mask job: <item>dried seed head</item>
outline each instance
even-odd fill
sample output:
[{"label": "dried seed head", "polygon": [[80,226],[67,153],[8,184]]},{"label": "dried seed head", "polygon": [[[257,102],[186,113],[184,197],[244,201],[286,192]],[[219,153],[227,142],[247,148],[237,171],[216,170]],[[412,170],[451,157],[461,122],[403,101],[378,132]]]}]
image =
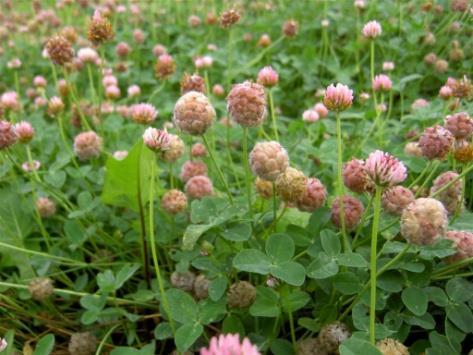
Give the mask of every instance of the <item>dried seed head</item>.
[{"label": "dried seed head", "polygon": [[199,157],[203,157],[207,156],[207,151],[205,147],[202,143],[196,143],[192,146],[191,151],[191,156],[195,158]]},{"label": "dried seed head", "polygon": [[42,301],[47,299],[53,294],[54,290],[53,283],[50,278],[43,277],[39,277],[34,279],[30,281],[28,285],[28,289],[31,295],[34,300]]},{"label": "dried seed head", "polygon": [[47,42],[45,47],[49,58],[56,64],[62,66],[72,61],[74,55],[72,47],[70,43],[67,39],[60,35],[57,35],[50,38]]},{"label": "dried seed head", "polygon": [[406,240],[413,244],[422,245],[430,245],[438,238],[444,235],[448,224],[447,211],[441,202],[432,198],[418,198],[403,210],[401,218],[401,233]]},{"label": "dried seed head", "polygon": [[343,170],[343,180],[346,187],[352,191],[358,193],[363,193],[367,191],[372,191],[374,188],[374,184],[368,175],[364,167],[364,161],[357,159],[352,159],[344,165]]},{"label": "dried seed head", "polygon": [[227,302],[229,307],[236,308],[246,308],[250,306],[254,301],[256,297],[256,288],[250,283],[246,281],[238,281],[232,284],[227,293]]},{"label": "dried seed head", "polygon": [[289,167],[289,158],[286,150],[276,141],[272,141],[268,142],[261,142],[256,144],[251,152],[249,157],[251,169],[255,175],[265,180],[271,181],[275,181],[279,175],[283,173]]},{"label": "dried seed head", "polygon": [[105,42],[111,41],[114,36],[114,32],[112,26],[110,22],[106,17],[101,14],[99,10],[96,10],[88,26],[88,38],[93,44],[97,46]]},{"label": "dried seed head", "polygon": [[180,178],[185,184],[191,177],[202,175],[207,176],[207,171],[208,171],[207,167],[205,163],[201,161],[195,161],[189,160],[184,163],[181,168]]},{"label": "dried seed head", "polygon": [[285,36],[290,38],[295,36],[298,32],[299,26],[297,21],[290,19],[292,20],[288,20],[283,24],[282,31],[284,35]]},{"label": "dried seed head", "polygon": [[457,253],[447,258],[447,261],[450,263],[462,260],[473,257],[473,233],[465,231],[448,231],[446,234],[446,238],[451,240],[454,242],[454,246],[457,251]]},{"label": "dried seed head", "polygon": [[186,195],[182,192],[178,190],[174,189],[169,191],[164,194],[161,200],[161,205],[164,211],[171,214],[177,214],[183,212],[187,208],[188,204]]},{"label": "dried seed head", "polygon": [[473,133],[473,121],[466,112],[454,113],[456,114],[448,115],[445,119],[445,128],[449,130],[453,134],[455,138],[460,139],[466,139],[470,137]]},{"label": "dried seed head", "polygon": [[9,122],[4,120],[0,120],[0,150],[3,149],[7,148],[14,144],[17,140],[17,134],[15,133],[14,126]]},{"label": "dried seed head", "polygon": [[192,199],[199,199],[213,194],[213,185],[210,179],[207,176],[199,175],[193,177],[188,180],[185,186],[185,190],[188,197]]},{"label": "dried seed head", "polygon": [[382,340],[381,340],[376,343],[376,346],[380,352],[384,355],[409,355],[409,352],[407,347],[402,344],[402,343],[395,339],[390,338],[386,338]]},{"label": "dried seed head", "polygon": [[297,202],[297,208],[302,211],[311,212],[323,206],[326,200],[327,192],[323,184],[316,178],[307,178],[306,188],[304,193],[301,198]]},{"label": "dried seed head", "polygon": [[326,349],[322,346],[319,338],[305,338],[307,339],[299,340],[297,343],[297,354],[300,355],[328,355]]},{"label": "dried seed head", "polygon": [[467,163],[473,161],[473,145],[466,140],[457,140],[454,145],[454,149],[453,154],[454,158],[459,162],[463,163]]},{"label": "dried seed head", "polygon": [[304,195],[307,189],[307,177],[300,171],[294,168],[288,167],[283,173],[278,176],[275,182],[276,190],[278,194],[285,202],[290,203],[297,203]]},{"label": "dried seed head", "polygon": [[215,110],[205,95],[198,92],[192,91],[183,95],[176,103],[174,109],[173,122],[183,131],[192,135],[202,135],[212,124],[215,118],[216,114]]},{"label": "dried seed head", "polygon": [[36,208],[38,211],[39,215],[43,218],[47,218],[53,216],[56,212],[56,206],[54,202],[48,198],[46,197],[42,197],[37,199],[36,204]]},{"label": "dried seed head", "polygon": [[48,102],[47,112],[49,116],[54,117],[63,111],[65,106],[61,98],[57,96],[52,96]]},{"label": "dried seed head", "polygon": [[409,156],[416,157],[420,157],[423,155],[422,150],[419,146],[419,143],[417,142],[408,142],[405,147],[404,150],[405,154]]},{"label": "dried seed head", "polygon": [[181,158],[184,152],[185,146],[183,140],[178,136],[173,134],[169,134],[170,143],[168,148],[164,151],[163,151],[161,156],[164,161],[172,163],[177,161],[180,157]]},{"label": "dried seed head", "polygon": [[205,94],[206,92],[205,82],[203,78],[197,74],[194,74],[190,75],[186,73],[185,73],[182,79],[180,84],[181,86],[181,93],[182,95],[187,93],[191,91],[194,91],[199,92]]},{"label": "dried seed head", "polygon": [[436,159],[442,160],[447,156],[451,149],[454,142],[454,138],[451,132],[443,127],[438,125],[426,128],[423,133],[419,140],[419,146],[421,149],[424,156],[431,160]]},{"label": "dried seed head", "polygon": [[351,332],[346,325],[340,322],[335,322],[324,326],[319,332],[318,337],[321,346],[330,354],[338,354],[338,350],[341,343],[346,340],[351,336]]},{"label": "dried seed head", "polygon": [[165,79],[172,75],[175,71],[176,70],[176,66],[174,60],[172,56],[166,53],[164,53],[159,56],[155,65],[155,73],[158,79]]},{"label": "dried seed head", "polygon": [[415,196],[411,190],[402,186],[396,186],[385,190],[382,196],[382,205],[385,211],[392,214],[400,216],[404,208],[408,205],[415,200]]},{"label": "dried seed head", "polygon": [[220,17],[219,21],[222,28],[229,28],[240,21],[240,15],[235,9],[231,9],[223,12],[220,16]]},{"label": "dried seed head", "polygon": [[265,180],[260,178],[261,177],[257,177],[255,183],[256,192],[262,197],[262,198],[267,199],[271,198],[273,195],[273,183],[270,181]]},{"label": "dried seed head", "polygon": [[194,295],[195,295],[197,299],[206,299],[208,296],[208,290],[210,282],[203,274],[201,274],[196,277],[193,287]]},{"label": "dried seed head", "polygon": [[80,333],[75,333],[71,335],[68,346],[68,350],[71,355],[94,355],[97,345],[97,339],[92,333],[88,332],[82,332]]},{"label": "dried seed head", "polygon": [[227,97],[227,109],[232,119],[244,127],[254,127],[260,125],[267,115],[266,102],[266,95],[263,86],[246,80],[244,83],[234,85],[229,93]]},{"label": "dried seed head", "polygon": [[[348,230],[353,230],[359,223],[361,219],[364,209],[363,204],[357,199],[346,194],[343,198],[343,204],[345,227]],[[340,199],[338,196],[333,202],[331,213],[331,218],[332,222],[337,228],[341,228],[340,211]]]},{"label": "dried seed head", "polygon": [[[462,208],[462,198],[463,186],[462,181],[457,173],[452,171],[448,171],[438,176],[433,182],[433,184],[430,190],[430,194],[440,201],[445,207],[449,214],[453,214],[460,211]],[[445,186],[448,184],[449,185],[445,190]]]},{"label": "dried seed head", "polygon": [[189,292],[193,290],[193,287],[195,279],[195,274],[191,272],[185,272],[183,273],[175,271],[171,274],[170,280],[171,280],[172,287],[173,286],[184,291]]}]

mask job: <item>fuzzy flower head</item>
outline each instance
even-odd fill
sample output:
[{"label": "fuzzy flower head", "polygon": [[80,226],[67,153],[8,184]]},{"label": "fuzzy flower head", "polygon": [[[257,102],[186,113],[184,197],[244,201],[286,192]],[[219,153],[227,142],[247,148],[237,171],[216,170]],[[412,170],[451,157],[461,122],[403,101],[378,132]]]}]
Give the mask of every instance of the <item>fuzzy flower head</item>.
[{"label": "fuzzy flower head", "polygon": [[144,124],[150,124],[157,118],[158,112],[154,106],[150,104],[146,103],[133,104],[129,109],[129,114],[132,120],[137,123]]},{"label": "fuzzy flower head", "polygon": [[204,157],[207,155],[207,151],[205,146],[201,143],[198,142],[193,145],[191,149],[191,156],[195,158],[200,157]]},{"label": "fuzzy flower head", "polygon": [[372,87],[374,91],[388,91],[392,89],[392,82],[390,78],[386,75],[384,74],[379,74],[381,75],[376,75],[373,79],[372,83]]},{"label": "fuzzy flower head", "polygon": [[166,192],[163,196],[161,200],[161,205],[164,211],[171,214],[177,214],[185,210],[188,204],[186,195],[182,192],[173,188],[172,190]]},{"label": "fuzzy flower head", "polygon": [[6,148],[7,148],[12,145],[17,141],[17,135],[15,132],[14,126],[9,122],[5,120],[0,120],[0,150]]},{"label": "fuzzy flower head", "polygon": [[[364,211],[364,207],[360,200],[346,194],[343,198],[343,208],[344,214],[345,226],[347,230],[353,230],[359,224]],[[331,212],[331,218],[332,222],[337,228],[341,228],[341,218],[340,199],[338,196],[333,202]]]},{"label": "fuzzy flower head", "polygon": [[177,160],[183,156],[185,146],[183,140],[178,136],[173,134],[169,134],[169,137],[170,141],[168,149],[162,152],[162,159],[167,162],[172,163],[177,161]]},{"label": "fuzzy flower head", "polygon": [[243,127],[252,127],[259,126],[266,117],[267,113],[266,102],[266,94],[262,85],[248,81],[243,83],[234,85],[229,93],[227,97],[227,109],[232,119]]},{"label": "fuzzy flower head", "polygon": [[19,100],[18,95],[15,91],[8,91],[3,93],[0,97],[0,106],[5,110],[10,110],[15,111],[19,109],[20,108],[20,104]]},{"label": "fuzzy flower head", "polygon": [[95,132],[91,131],[87,131],[79,134],[75,137],[74,142],[74,151],[81,161],[87,160],[98,157],[100,155],[102,148],[102,140]]},{"label": "fuzzy flower head", "polygon": [[213,194],[213,185],[210,179],[207,176],[199,175],[193,177],[188,180],[185,186],[185,191],[188,197],[192,199],[199,199]]},{"label": "fuzzy flower head", "polygon": [[205,94],[206,92],[205,80],[200,75],[196,74],[188,75],[190,74],[185,73],[182,78],[180,83],[181,89],[181,94],[184,94],[193,91],[199,92]]},{"label": "fuzzy flower head", "polygon": [[272,87],[276,85],[277,85],[279,78],[278,73],[270,66],[266,66],[259,71],[257,79],[258,84],[260,84],[266,87]]},{"label": "fuzzy flower head", "polygon": [[370,21],[363,26],[362,32],[363,36],[368,39],[374,39],[380,36],[382,32],[382,30],[381,26],[378,22],[374,20],[375,21]]},{"label": "fuzzy flower head", "polygon": [[99,57],[97,51],[94,49],[89,47],[85,47],[78,50],[77,55],[78,59],[84,64],[96,64]]},{"label": "fuzzy flower head", "polygon": [[368,191],[372,191],[374,186],[366,171],[364,167],[364,161],[357,159],[353,159],[345,163],[343,167],[343,181],[345,186],[352,191],[356,193],[362,193]]},{"label": "fuzzy flower head", "polygon": [[401,218],[401,233],[404,238],[412,244],[421,245],[430,245],[437,239],[445,234],[448,223],[447,212],[442,203],[436,199],[430,198],[418,198],[403,210]]},{"label": "fuzzy flower head", "polygon": [[400,216],[404,208],[408,205],[415,200],[415,196],[411,190],[402,186],[395,186],[390,188],[385,191],[382,196],[382,203],[383,209],[387,212],[391,214]]},{"label": "fuzzy flower head", "polygon": [[45,47],[48,58],[50,58],[52,62],[58,65],[62,66],[72,61],[73,57],[73,51],[72,47],[70,43],[67,39],[59,35],[50,38],[47,42]]},{"label": "fuzzy flower head", "polygon": [[459,174],[453,171],[448,171],[439,175],[433,182],[430,192],[430,194],[442,202],[449,214],[453,214],[461,210],[462,206],[463,186],[462,181],[460,178]]},{"label": "fuzzy flower head", "polygon": [[33,82],[34,86],[38,87],[39,88],[45,88],[47,84],[47,83],[46,79],[42,76],[38,75],[39,76],[35,76]]},{"label": "fuzzy flower head", "polygon": [[239,334],[222,334],[219,336],[214,336],[210,341],[209,347],[201,349],[200,355],[259,355],[261,354],[258,350],[256,346],[252,344],[246,336],[241,342]]},{"label": "fuzzy flower head", "polygon": [[176,70],[176,66],[173,57],[167,53],[162,53],[157,59],[157,61],[155,65],[155,73],[158,79],[165,79],[172,75],[175,71]]},{"label": "fuzzy flower head", "polygon": [[22,170],[26,172],[31,172],[39,170],[40,166],[41,168],[41,164],[39,161],[35,160],[34,159],[31,163],[27,161],[28,162],[24,162],[21,166]]},{"label": "fuzzy flower head", "polygon": [[298,34],[299,25],[297,21],[291,19],[284,22],[282,29],[283,35],[289,38],[293,37]]},{"label": "fuzzy flower head", "polygon": [[141,94],[141,90],[139,86],[137,85],[132,85],[127,88],[127,93],[129,98],[135,97],[140,95]]},{"label": "fuzzy flower head", "polygon": [[219,21],[221,27],[226,29],[229,28],[235,24],[240,20],[240,14],[235,9],[231,9],[224,11],[220,16]]},{"label": "fuzzy flower head", "polygon": [[394,70],[395,66],[394,62],[388,61],[384,62],[383,63],[383,70],[386,71],[390,71]]},{"label": "fuzzy flower head", "polygon": [[451,149],[453,145],[454,141],[454,137],[450,131],[439,125],[434,126],[426,128],[423,133],[419,140],[419,146],[424,156],[431,160],[436,159],[442,160],[447,156]]},{"label": "fuzzy flower head", "polygon": [[309,123],[313,123],[319,120],[320,118],[319,114],[314,109],[304,110],[302,117],[304,119],[302,120]]},{"label": "fuzzy flower head", "polygon": [[6,349],[8,345],[7,341],[4,338],[0,338],[0,352],[4,351]]},{"label": "fuzzy flower head", "polygon": [[447,100],[451,98],[453,94],[453,91],[451,87],[446,85],[445,85],[441,87],[439,91],[439,97],[443,99],[443,100]]},{"label": "fuzzy flower head", "polygon": [[373,182],[379,186],[394,186],[404,181],[407,177],[407,169],[403,163],[393,156],[385,152],[378,150],[376,150],[369,155],[365,162],[364,167],[365,170]]},{"label": "fuzzy flower head", "polygon": [[352,105],[353,99],[353,91],[349,89],[349,87],[345,85],[339,83],[335,85],[330,84],[325,91],[324,101],[324,105],[330,110],[335,111],[343,111],[347,109]]},{"label": "fuzzy flower head", "polygon": [[56,205],[53,201],[46,197],[41,197],[36,200],[36,208],[38,211],[39,215],[43,218],[47,218],[53,216],[56,212]]},{"label": "fuzzy flower head", "polygon": [[171,137],[166,131],[157,129],[152,127],[148,127],[143,134],[143,141],[145,145],[150,149],[156,152],[166,151],[170,148],[171,142]]},{"label": "fuzzy flower head", "polygon": [[272,141],[268,142],[261,142],[256,144],[250,153],[249,158],[251,168],[254,174],[265,180],[271,181],[275,181],[279,175],[286,171],[289,165],[289,158],[286,150],[276,141]]},{"label": "fuzzy flower head", "polygon": [[278,194],[282,200],[288,203],[295,203],[302,198],[307,190],[307,177],[300,171],[294,168],[288,167],[283,173],[278,176],[275,182],[276,189]]},{"label": "fuzzy flower head", "polygon": [[177,127],[178,127],[184,132],[193,135],[202,135],[212,124],[215,118],[216,114],[215,110],[206,96],[200,92],[190,91],[179,98],[174,107],[173,121]]},{"label": "fuzzy flower head", "polygon": [[316,178],[308,178],[305,191],[301,198],[297,202],[297,208],[302,211],[311,212],[323,206],[326,200],[327,192],[323,184]]},{"label": "fuzzy flower head", "polygon": [[93,44],[97,46],[104,42],[107,42],[113,39],[114,33],[112,26],[109,20],[104,16],[102,14],[99,10],[96,10],[88,26],[88,38]]},{"label": "fuzzy flower head", "polygon": [[191,177],[202,175],[207,176],[208,169],[205,163],[201,161],[195,160],[188,160],[182,165],[181,170],[180,177],[181,179],[184,183],[188,181]]},{"label": "fuzzy flower head", "polygon": [[448,115],[445,119],[445,128],[449,130],[453,134],[455,138],[460,139],[465,139],[470,137],[473,133],[473,121],[466,112],[461,112],[452,115]]},{"label": "fuzzy flower head", "polygon": [[317,103],[314,107],[313,109],[317,112],[320,118],[324,118],[328,116],[329,111],[326,106],[322,103]]},{"label": "fuzzy flower head", "polygon": [[22,143],[27,143],[32,140],[33,136],[34,138],[35,131],[31,124],[26,121],[22,121],[16,124],[15,123],[14,129],[19,141]]},{"label": "fuzzy flower head", "polygon": [[453,241],[455,249],[458,251],[453,255],[447,258],[447,262],[451,263],[473,257],[473,233],[464,231],[448,231],[446,234],[446,238]]}]

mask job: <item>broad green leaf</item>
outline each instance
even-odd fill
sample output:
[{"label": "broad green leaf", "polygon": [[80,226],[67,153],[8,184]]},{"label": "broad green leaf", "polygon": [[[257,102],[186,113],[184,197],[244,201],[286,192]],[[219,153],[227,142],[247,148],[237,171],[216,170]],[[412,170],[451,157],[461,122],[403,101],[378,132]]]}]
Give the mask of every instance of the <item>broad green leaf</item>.
[{"label": "broad green leaf", "polygon": [[340,266],[343,266],[359,268],[363,268],[368,266],[368,262],[363,258],[363,256],[357,253],[342,253],[337,256],[337,261]]},{"label": "broad green leaf", "polygon": [[425,287],[424,290],[428,296],[430,302],[432,302],[436,305],[440,307],[445,307],[448,303],[448,299],[446,294],[444,290],[438,287]]},{"label": "broad green leaf", "polygon": [[275,339],[275,340],[271,342],[271,353],[275,355],[293,355],[295,354],[294,349],[290,341],[289,341],[285,339]]},{"label": "broad green leaf", "polygon": [[247,222],[240,222],[236,223],[232,223],[228,225],[221,233],[224,239],[232,241],[239,242],[248,240],[251,236],[251,224]]},{"label": "broad green leaf", "polygon": [[271,260],[265,254],[258,250],[254,249],[245,249],[238,253],[233,260],[233,266],[240,271],[244,271],[256,273],[264,275],[268,274],[270,272],[271,264]]},{"label": "broad green leaf", "polygon": [[177,349],[181,352],[188,350],[192,345],[200,336],[203,332],[203,326],[198,323],[192,323],[188,324],[185,324],[178,329],[177,330],[175,336],[175,342]]},{"label": "broad green leaf", "polygon": [[262,286],[258,286],[256,290],[256,298],[254,302],[251,306],[249,311],[252,316],[257,317],[275,317],[279,316],[280,312],[279,303],[279,297],[278,293],[271,289],[267,287]]},{"label": "broad green leaf", "polygon": [[221,319],[226,312],[226,302],[223,298],[216,302],[209,299],[204,300],[200,303],[199,320],[200,324],[206,325],[214,322]]},{"label": "broad green leaf", "polygon": [[210,229],[214,227],[214,225],[212,224],[197,225],[191,224],[192,225],[188,225],[183,235],[182,241],[183,245],[182,248],[185,250],[192,250],[200,237],[201,236]]},{"label": "broad green leaf", "polygon": [[295,249],[295,245],[291,237],[285,234],[271,234],[266,242],[266,254],[272,258],[274,263],[279,263],[289,261],[293,257]]},{"label": "broad green leaf", "polygon": [[55,338],[53,334],[48,334],[41,338],[37,344],[34,352],[33,355],[47,355],[51,353],[53,351],[55,343]]},{"label": "broad green leaf", "polygon": [[81,246],[85,241],[87,237],[85,230],[79,221],[75,220],[66,220],[64,224],[64,232],[66,236],[68,243],[68,247],[72,250],[74,250]]},{"label": "broad green leaf", "polygon": [[173,319],[183,324],[196,322],[198,318],[198,306],[193,298],[187,293],[181,290],[177,289],[171,289],[167,291],[166,290],[166,294],[171,314],[169,316]]},{"label": "broad green leaf", "polygon": [[209,296],[211,300],[215,301],[219,300],[223,296],[225,292],[227,287],[227,283],[228,283],[226,278],[222,276],[220,276],[210,281],[208,292],[209,290]]},{"label": "broad green leaf", "polygon": [[108,269],[103,272],[99,273],[97,276],[97,284],[103,293],[107,293],[115,291],[115,287],[116,281],[115,277],[112,271]]},{"label": "broad green leaf", "polygon": [[463,303],[459,303],[457,304],[451,304],[447,305],[446,309],[446,313],[449,320],[465,333],[469,333],[473,332],[473,315],[471,310],[468,306]]},{"label": "broad green leaf", "polygon": [[281,296],[281,304],[282,308],[285,313],[294,312],[302,308],[310,301],[310,297],[308,293],[298,290],[294,290],[294,291],[286,295]]},{"label": "broad green leaf", "polygon": [[338,273],[339,269],[338,264],[331,258],[327,254],[323,253],[319,253],[309,266],[307,268],[307,276],[316,279],[324,279],[332,276]]},{"label": "broad green leaf", "polygon": [[366,340],[361,339],[357,338],[351,338],[342,343],[339,348],[340,352],[340,355],[358,355],[362,354],[365,355],[382,355],[382,353],[372,344]]},{"label": "broad green leaf", "polygon": [[428,302],[428,298],[426,292],[422,289],[418,287],[412,286],[414,287],[409,287],[404,289],[401,295],[401,298],[405,306],[414,314],[418,316],[422,316],[427,310]]},{"label": "broad green leaf", "polygon": [[106,172],[104,185],[101,197],[104,203],[120,207],[126,207],[138,211],[139,209],[139,199],[138,191],[141,191],[141,204],[143,205],[148,198],[149,181],[150,173],[150,165],[156,158],[155,153],[144,146],[141,137],[130,151],[127,157],[122,160],[118,160],[111,156],[107,159],[105,168]]},{"label": "broad green leaf", "polygon": [[338,236],[331,230],[326,229],[328,230],[325,230],[321,231],[320,235],[322,246],[324,250],[329,257],[334,257],[338,255],[340,253],[341,249],[341,244]]},{"label": "broad green leaf", "polygon": [[228,315],[224,320],[222,326],[222,332],[225,333],[230,333],[234,334],[236,333],[240,334],[240,337],[243,337],[245,334],[245,329],[243,324],[240,319],[237,315]]},{"label": "broad green leaf", "polygon": [[65,172],[63,171],[59,171],[49,170],[49,171],[45,176],[44,174],[44,179],[47,183],[55,188],[59,189],[62,188],[65,182],[67,177]]},{"label": "broad green leaf", "polygon": [[121,288],[127,280],[131,278],[136,271],[140,268],[140,265],[136,264],[125,264],[118,272],[116,275],[115,287],[115,291]]},{"label": "broad green leaf", "polygon": [[296,262],[292,261],[285,261],[287,262],[282,262],[272,266],[269,272],[274,276],[291,285],[296,286],[301,286],[305,280],[305,276],[306,272],[304,267],[300,264]]},{"label": "broad green leaf", "polygon": [[161,340],[168,339],[173,337],[172,330],[170,324],[167,322],[163,322],[157,325],[154,331],[154,335],[157,340]]},{"label": "broad green leaf", "polygon": [[335,288],[343,294],[348,295],[358,293],[362,290],[362,285],[360,279],[354,273],[350,272],[340,272],[332,278],[333,284]]},{"label": "broad green leaf", "polygon": [[453,301],[458,302],[463,302],[467,301],[473,297],[473,283],[463,278],[455,277],[447,282],[446,286],[446,290],[447,294]]}]

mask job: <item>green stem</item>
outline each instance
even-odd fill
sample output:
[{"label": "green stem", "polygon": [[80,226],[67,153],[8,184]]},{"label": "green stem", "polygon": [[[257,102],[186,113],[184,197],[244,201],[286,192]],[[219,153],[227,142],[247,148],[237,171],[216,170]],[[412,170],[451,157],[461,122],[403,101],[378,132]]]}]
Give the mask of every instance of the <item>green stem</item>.
[{"label": "green stem", "polygon": [[369,326],[370,342],[375,345],[375,331],[376,309],[376,292],[377,270],[376,272],[377,264],[377,241],[379,224],[379,220],[381,208],[381,200],[382,188],[377,185],[376,189],[374,201],[374,213],[372,226],[371,241],[370,275],[370,319]]},{"label": "green stem", "polygon": [[155,172],[156,162],[153,160],[151,164],[150,180],[149,193],[149,233],[151,249],[152,256],[155,270],[158,281],[158,285],[164,310],[165,310],[169,318],[169,323],[171,327],[173,335],[175,332],[175,328],[173,319],[165,291],[164,286],[161,275],[157,253],[155,238],[154,227],[154,194]]},{"label": "green stem", "polygon": [[269,91],[269,100],[271,115],[272,124],[273,128],[274,138],[277,140],[275,141],[279,141],[277,125],[275,114],[274,106],[274,102],[271,88]]},{"label": "green stem", "polygon": [[342,140],[340,115],[338,111],[336,114],[337,146],[337,193],[339,198],[340,220],[343,239],[344,249],[345,252],[349,252],[351,248],[346,231],[345,221],[344,204],[343,198],[344,196],[344,188],[342,176],[343,162]]},{"label": "green stem", "polygon": [[228,183],[227,182],[224,176],[215,159],[215,158],[212,147],[209,144],[207,139],[204,134],[203,136],[202,134],[202,138],[210,157],[212,162],[223,185],[226,191],[229,200],[232,205],[234,204],[233,198],[229,189]]},{"label": "green stem", "polygon": [[415,195],[416,198],[420,195],[424,187],[430,182],[432,178],[435,174],[437,170],[440,165],[440,161],[434,161],[434,162],[432,165],[432,169],[430,173],[424,180],[422,184],[418,189]]},{"label": "green stem", "polygon": [[454,184],[460,179],[464,177],[466,175],[471,171],[473,170],[473,164],[470,165],[470,166],[463,170],[461,174],[460,174],[455,178],[446,184],[441,188],[433,193],[430,197],[435,197],[450,187]]},{"label": "green stem", "polygon": [[141,155],[143,147],[141,145],[139,155],[140,158],[137,167],[138,182],[137,187],[137,200],[139,212],[140,222],[141,227],[140,231],[142,243],[142,255],[144,271],[144,274],[148,287],[151,287],[150,282],[149,259],[148,252],[146,235],[145,218],[143,205],[142,201],[141,182]]},{"label": "green stem", "polygon": [[243,131],[243,141],[242,146],[243,144],[242,160],[244,165],[245,173],[245,183],[247,192],[248,210],[251,222],[253,219],[252,207],[251,194],[252,196],[251,189],[251,174],[248,159],[248,128],[244,126]]},{"label": "green stem", "polygon": [[[278,210],[277,204],[276,187],[274,180],[272,183],[272,191],[273,209],[273,221],[275,222],[277,218],[277,208]],[[274,233],[276,230],[276,226],[274,223]]]}]

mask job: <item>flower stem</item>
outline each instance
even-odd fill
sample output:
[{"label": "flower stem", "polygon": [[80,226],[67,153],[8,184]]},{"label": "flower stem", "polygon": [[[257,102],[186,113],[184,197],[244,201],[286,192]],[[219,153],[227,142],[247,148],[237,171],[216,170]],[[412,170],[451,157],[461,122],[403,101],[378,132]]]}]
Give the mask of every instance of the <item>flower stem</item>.
[{"label": "flower stem", "polygon": [[377,240],[379,224],[379,220],[381,208],[381,198],[382,188],[378,186],[376,188],[374,202],[374,213],[372,226],[371,241],[370,275],[370,319],[369,326],[370,342],[375,345],[375,330],[376,308],[376,292],[377,270],[376,272],[377,264]]},{"label": "flower stem", "polygon": [[175,328],[173,318],[170,310],[169,305],[164,288],[161,275],[157,253],[155,238],[154,227],[154,195],[155,171],[156,163],[154,160],[151,162],[150,173],[149,200],[149,232],[151,251],[155,270],[158,282],[158,285],[164,310],[165,310],[169,318],[169,323],[173,334],[175,334]]},{"label": "flower stem", "polygon": [[[274,180],[272,183],[272,191],[273,209],[273,221],[275,222],[277,219],[277,204],[276,187]],[[276,224],[274,224],[274,233],[276,230]]]},{"label": "flower stem", "polygon": [[274,106],[274,102],[272,92],[272,90],[270,89],[268,94],[269,98],[270,109],[271,113],[271,117],[273,129],[274,137],[277,141],[279,141],[278,132],[275,114]]},{"label": "flower stem", "polygon": [[245,173],[245,182],[247,193],[248,206],[248,210],[251,221],[253,220],[252,206],[251,197],[251,181],[249,164],[248,159],[248,128],[244,126],[243,131],[243,141],[242,146],[243,144],[242,160],[244,165]]},{"label": "flower stem", "polygon": [[229,200],[232,205],[234,204],[233,198],[229,189],[228,183],[227,182],[224,177],[222,172],[217,163],[214,156],[212,147],[210,146],[208,141],[204,134],[203,136],[202,134],[202,138],[210,157],[212,162],[223,185],[226,191]]},{"label": "flower stem", "polygon": [[337,144],[337,191],[339,199],[340,215],[341,228],[343,237],[344,252],[350,252],[350,245],[346,231],[345,222],[344,203],[343,199],[344,193],[344,187],[342,177],[343,156],[342,145],[341,124],[339,112],[337,112],[336,115]]}]

